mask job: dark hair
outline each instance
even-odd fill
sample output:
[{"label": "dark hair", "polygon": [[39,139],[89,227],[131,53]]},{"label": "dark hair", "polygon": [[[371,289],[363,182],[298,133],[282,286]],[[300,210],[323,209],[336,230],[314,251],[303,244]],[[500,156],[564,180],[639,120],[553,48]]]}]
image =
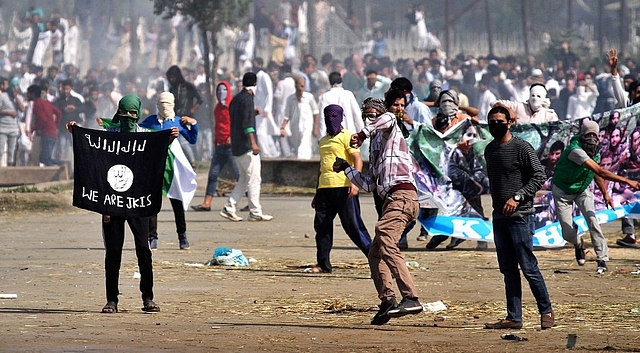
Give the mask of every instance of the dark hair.
[{"label": "dark hair", "polygon": [[367,76],[371,74],[377,74],[377,71],[373,69],[369,69],[365,72],[365,76]]},{"label": "dark hair", "polygon": [[262,67],[264,63],[264,60],[260,57],[256,57],[255,56],[254,61],[258,66]]},{"label": "dark hair", "polygon": [[67,79],[63,80],[59,83],[63,86],[69,86],[73,87],[73,81],[70,79]]},{"label": "dark hair", "polygon": [[558,150],[563,151],[565,147],[565,143],[563,141],[557,140],[550,146],[549,152]]},{"label": "dark hair", "polygon": [[36,84],[29,86],[27,90],[27,94],[29,94],[35,97],[36,98],[41,97],[42,91],[42,89],[40,85],[34,85]]},{"label": "dark hair", "polygon": [[406,105],[406,98],[405,94],[403,90],[395,89],[390,89],[390,90],[386,92],[385,101],[385,107],[386,107],[388,111],[390,107],[394,104],[397,99],[402,98],[405,102]]},{"label": "dark hair", "polygon": [[390,87],[392,89],[398,89],[404,91],[411,91],[413,90],[413,86],[410,80],[405,77],[398,77],[391,82]]},{"label": "dark hair", "polygon": [[512,120],[510,113],[508,109],[502,106],[496,105],[488,112],[487,117],[487,122],[489,119],[489,117],[495,114],[504,114],[508,123]]},{"label": "dark hair", "polygon": [[255,73],[251,72],[247,72],[243,75],[242,82],[243,87],[255,86],[257,83],[257,77]]},{"label": "dark hair", "polygon": [[342,78],[339,72],[331,72],[329,75],[329,81],[331,85],[339,84],[342,83]]},{"label": "dark hair", "polygon": [[324,53],[321,57],[321,65],[324,66],[333,61],[333,55],[329,52],[326,53]]},{"label": "dark hair", "polygon": [[545,89],[546,92],[547,90],[547,89],[545,85],[541,83],[535,83],[531,84],[531,85],[529,89],[530,90],[536,86],[539,86]]}]

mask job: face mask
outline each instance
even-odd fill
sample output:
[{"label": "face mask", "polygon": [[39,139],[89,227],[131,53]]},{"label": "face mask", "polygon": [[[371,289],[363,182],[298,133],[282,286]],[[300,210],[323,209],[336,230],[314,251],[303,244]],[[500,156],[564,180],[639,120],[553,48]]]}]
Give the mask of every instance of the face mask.
[{"label": "face mask", "polygon": [[255,94],[256,90],[256,87],[258,86],[249,86],[245,87],[245,89],[250,90]]},{"label": "face mask", "polygon": [[129,133],[138,131],[137,130],[137,119],[132,118],[127,116],[119,116],[120,131],[123,132],[129,132]]},{"label": "face mask", "polygon": [[589,136],[587,137],[581,137],[581,144],[583,148],[583,149],[587,154],[590,157],[594,157],[599,151],[601,147],[597,136]]},{"label": "face mask", "polygon": [[337,105],[328,105],[324,110],[325,115],[324,119],[325,119],[326,130],[328,135],[333,136],[337,135],[342,130],[343,112],[342,108]]},{"label": "face mask", "polygon": [[217,97],[219,102],[224,106],[226,106],[227,102],[226,103],[228,94],[227,89],[224,85],[220,85],[217,89]]},{"label": "face mask", "polygon": [[435,119],[435,123],[434,126],[437,130],[441,130],[447,127],[450,123],[450,119],[448,115],[446,115],[442,112],[438,113]]},{"label": "face mask", "polygon": [[369,125],[373,123],[373,121],[377,118],[377,114],[373,113],[363,113],[362,117],[365,124],[365,125]]},{"label": "face mask", "polygon": [[448,101],[440,103],[440,112],[444,115],[448,117],[452,117],[456,115],[458,111],[458,107],[455,103]]},{"label": "face mask", "polygon": [[538,111],[542,106],[543,102],[546,97],[546,90],[540,86],[534,86],[530,91],[529,105],[533,111]]},{"label": "face mask", "polygon": [[503,138],[506,134],[508,130],[508,125],[509,124],[500,122],[501,123],[489,123],[489,131],[490,133],[494,138],[495,139],[499,140]]},{"label": "face mask", "polygon": [[176,115],[175,114],[173,104],[171,104],[164,102],[158,102],[157,104],[158,112],[158,116],[162,118],[163,119],[171,118]]}]

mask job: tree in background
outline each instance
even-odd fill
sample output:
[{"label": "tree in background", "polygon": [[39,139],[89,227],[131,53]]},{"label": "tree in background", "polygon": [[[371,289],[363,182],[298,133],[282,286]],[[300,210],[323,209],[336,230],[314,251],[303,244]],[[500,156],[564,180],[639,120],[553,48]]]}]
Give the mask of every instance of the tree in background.
[{"label": "tree in background", "polygon": [[[220,50],[218,43],[216,34],[222,32],[225,27],[237,27],[245,17],[250,6],[254,2],[251,0],[236,0],[232,1],[226,0],[154,0],[154,14],[161,15],[164,19],[168,19],[178,14],[188,17],[196,24],[199,30],[204,49],[204,64],[206,73],[207,93],[210,98],[210,117],[213,119],[214,98],[212,94],[212,88],[211,84],[217,82],[217,72]],[[211,65],[209,55],[213,51],[213,62]]]}]

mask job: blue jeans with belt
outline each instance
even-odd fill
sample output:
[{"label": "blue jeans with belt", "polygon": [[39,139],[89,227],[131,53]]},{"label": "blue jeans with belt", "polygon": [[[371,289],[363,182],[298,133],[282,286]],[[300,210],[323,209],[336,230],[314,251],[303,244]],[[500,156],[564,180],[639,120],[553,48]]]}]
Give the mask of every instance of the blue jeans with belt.
[{"label": "blue jeans with belt", "polygon": [[494,238],[500,271],[504,276],[507,306],[507,320],[522,322],[522,290],[519,266],[536,300],[539,313],[544,314],[552,312],[549,296],[545,282],[539,269],[537,259],[533,252],[533,238],[535,225],[533,215],[528,216],[493,219],[493,226]]}]

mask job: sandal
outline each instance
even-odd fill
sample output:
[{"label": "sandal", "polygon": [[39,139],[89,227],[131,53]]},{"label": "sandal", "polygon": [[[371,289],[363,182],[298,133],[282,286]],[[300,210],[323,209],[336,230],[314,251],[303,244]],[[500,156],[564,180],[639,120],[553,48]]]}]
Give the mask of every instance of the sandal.
[{"label": "sandal", "polygon": [[330,271],[327,271],[323,269],[318,266],[312,266],[314,267],[307,268],[303,271],[306,273],[330,273]]},{"label": "sandal", "polygon": [[159,312],[160,310],[159,306],[152,300],[151,299],[147,299],[143,301],[143,306],[141,309],[142,311],[149,312]]},{"label": "sandal", "polygon": [[200,205],[191,206],[191,208],[195,211],[211,211],[211,207],[208,207]]},{"label": "sandal", "polygon": [[101,313],[110,314],[119,312],[118,311],[117,305],[115,302],[111,301],[109,301],[102,309]]}]

